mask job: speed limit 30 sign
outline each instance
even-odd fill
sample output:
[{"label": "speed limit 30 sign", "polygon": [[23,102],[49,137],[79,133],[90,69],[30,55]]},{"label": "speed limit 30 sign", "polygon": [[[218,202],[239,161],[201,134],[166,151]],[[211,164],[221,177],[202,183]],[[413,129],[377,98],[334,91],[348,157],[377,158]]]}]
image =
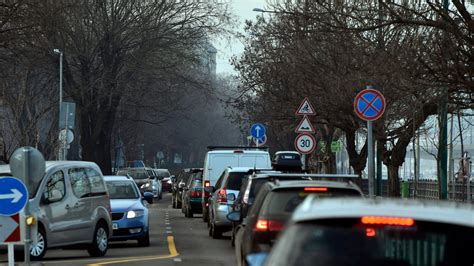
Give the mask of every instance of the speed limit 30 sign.
[{"label": "speed limit 30 sign", "polygon": [[316,142],[315,137],[309,134],[304,133],[298,135],[295,140],[295,146],[296,150],[302,154],[309,154],[313,152],[315,150],[316,146]]}]

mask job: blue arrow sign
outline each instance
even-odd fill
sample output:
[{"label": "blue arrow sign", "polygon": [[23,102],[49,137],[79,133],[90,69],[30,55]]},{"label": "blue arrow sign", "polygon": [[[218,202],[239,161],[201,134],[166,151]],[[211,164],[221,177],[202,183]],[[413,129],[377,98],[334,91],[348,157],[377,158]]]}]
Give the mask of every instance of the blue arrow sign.
[{"label": "blue arrow sign", "polygon": [[254,124],[253,124],[250,130],[250,132],[251,136],[257,139],[259,139],[266,135],[266,130],[264,125],[260,123],[256,123]]},{"label": "blue arrow sign", "polygon": [[21,180],[15,177],[0,177],[0,215],[10,216],[16,214],[22,210],[25,206],[27,202],[28,198],[28,192],[26,187]]}]

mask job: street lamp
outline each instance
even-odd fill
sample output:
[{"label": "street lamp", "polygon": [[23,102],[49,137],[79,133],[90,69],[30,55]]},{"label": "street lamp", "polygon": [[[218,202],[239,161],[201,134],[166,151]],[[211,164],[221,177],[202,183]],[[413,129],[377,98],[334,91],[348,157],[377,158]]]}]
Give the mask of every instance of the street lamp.
[{"label": "street lamp", "polygon": [[[60,118],[63,93],[62,85],[63,81],[63,52],[58,49],[54,49],[53,52],[60,55],[60,59],[59,82],[59,122],[61,118],[61,116]],[[59,154],[59,160],[65,160],[66,158],[66,152],[65,146],[67,142],[67,128],[66,130],[66,136],[62,142],[60,147]],[[60,127],[58,131],[61,131]]]}]

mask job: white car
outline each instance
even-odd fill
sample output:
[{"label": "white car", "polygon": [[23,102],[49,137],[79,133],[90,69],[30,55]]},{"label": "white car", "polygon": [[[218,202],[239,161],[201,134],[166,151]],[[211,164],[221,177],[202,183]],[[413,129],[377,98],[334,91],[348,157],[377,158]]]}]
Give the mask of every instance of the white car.
[{"label": "white car", "polygon": [[309,196],[294,212],[290,225],[280,237],[270,254],[260,253],[248,255],[247,260],[250,265],[304,265],[473,265],[474,259],[472,252],[474,245],[474,205],[435,201],[427,202],[407,200],[383,199],[317,199]]}]

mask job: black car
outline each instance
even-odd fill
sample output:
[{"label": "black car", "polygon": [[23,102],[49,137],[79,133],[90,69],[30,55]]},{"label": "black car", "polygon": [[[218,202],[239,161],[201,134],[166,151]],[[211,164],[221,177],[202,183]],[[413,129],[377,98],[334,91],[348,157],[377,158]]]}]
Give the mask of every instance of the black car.
[{"label": "black car", "polygon": [[[361,191],[355,184],[351,183],[327,181],[309,181],[305,180],[289,181],[283,181],[278,180],[263,184],[255,198],[254,203],[249,211],[245,222],[241,224],[237,230],[235,237],[235,248],[237,260],[239,265],[246,265],[245,259],[247,255],[260,252],[268,252],[277,236],[284,228],[287,221],[296,207],[302,202],[307,195],[314,194],[321,198],[326,197],[360,197],[363,195]],[[240,221],[240,211],[229,213],[228,219],[236,221]]]},{"label": "black car", "polygon": [[172,207],[174,208],[181,209],[182,207],[182,195],[183,189],[182,189],[185,185],[190,175],[194,172],[198,172],[202,171],[202,168],[186,168],[182,170],[178,173],[177,177],[172,178],[171,190],[172,196]]},{"label": "black car", "polygon": [[243,179],[238,196],[231,208],[232,208],[232,211],[239,211],[240,215],[240,221],[233,221],[232,224],[231,245],[234,246],[235,235],[238,229],[240,229],[239,225],[244,221],[247,215],[248,211],[252,205],[254,201],[256,195],[262,185],[271,180],[311,180],[311,177],[299,176],[288,176],[284,175],[280,176],[270,175],[272,174],[276,174],[281,172],[271,171],[260,171],[249,175]]},{"label": "black car", "polygon": [[203,191],[202,189],[203,175],[202,177],[203,172],[201,168],[200,171],[193,171],[190,175],[185,185],[182,189],[183,190],[182,195],[182,207],[185,217],[192,218],[194,215],[194,213],[202,213],[202,195]]}]

